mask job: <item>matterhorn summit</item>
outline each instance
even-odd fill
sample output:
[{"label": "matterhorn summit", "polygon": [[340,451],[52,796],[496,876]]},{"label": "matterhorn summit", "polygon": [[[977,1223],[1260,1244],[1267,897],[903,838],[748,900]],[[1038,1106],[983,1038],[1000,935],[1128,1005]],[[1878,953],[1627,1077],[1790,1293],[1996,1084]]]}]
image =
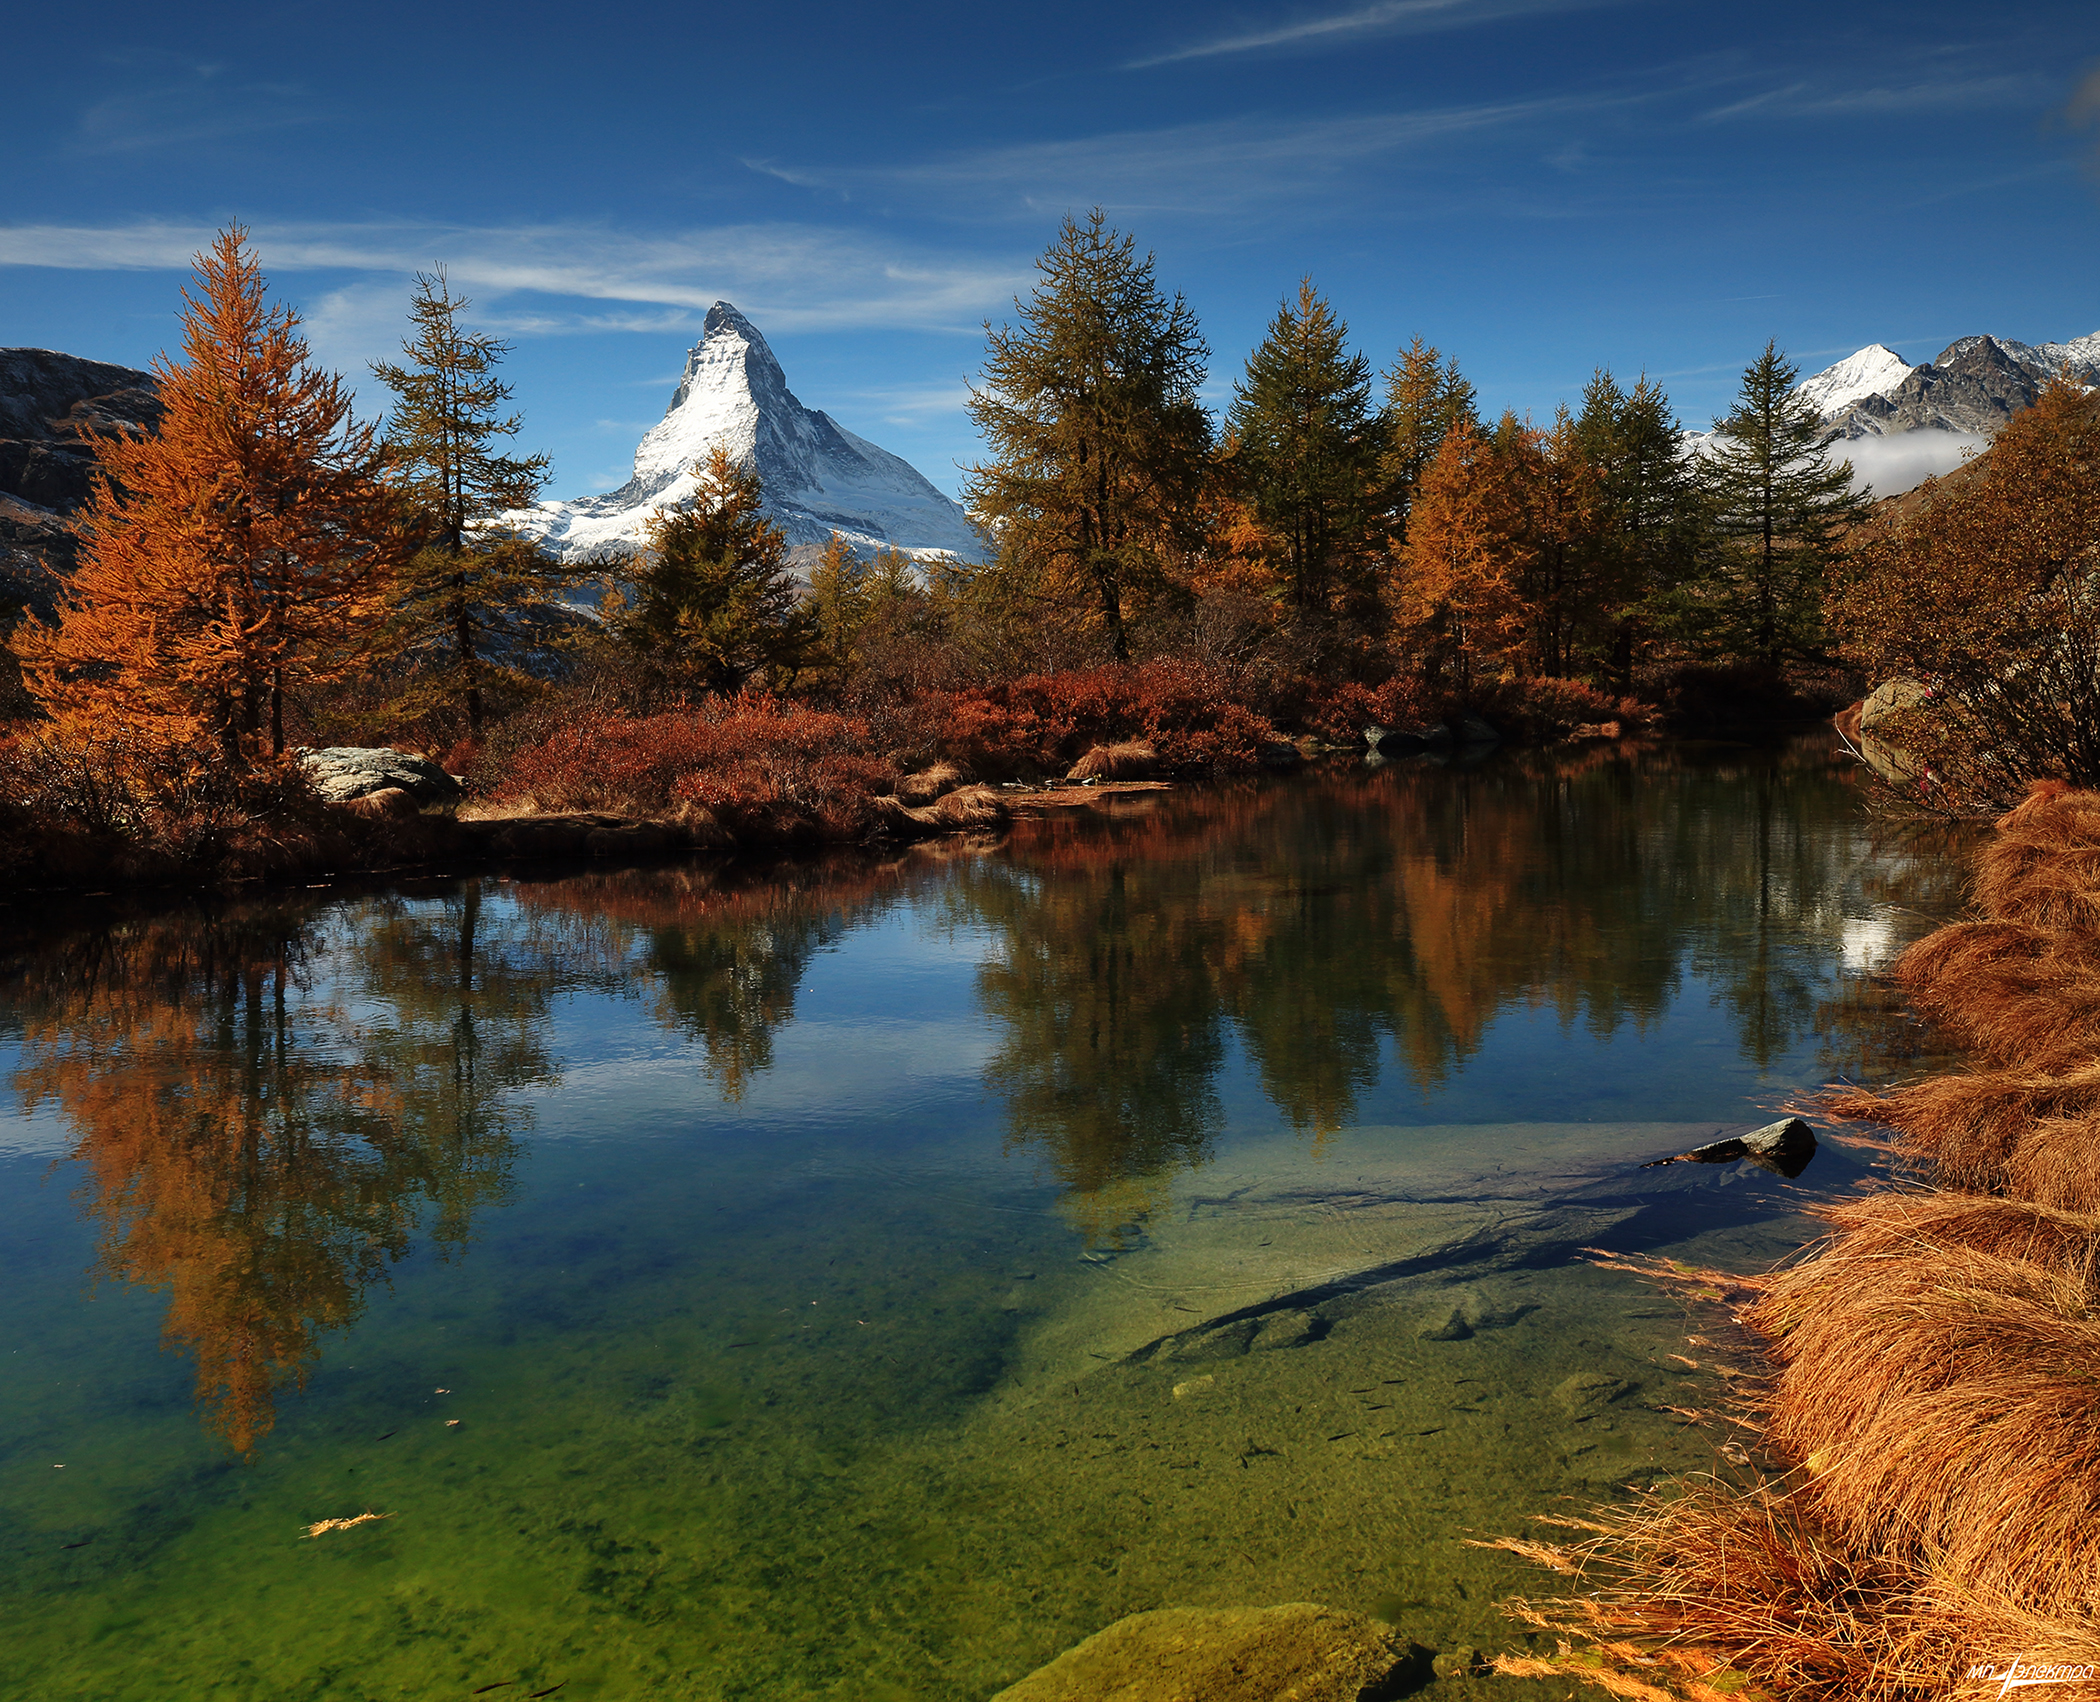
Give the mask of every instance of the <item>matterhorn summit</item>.
[{"label": "matterhorn summit", "polygon": [[649,519],[663,510],[690,506],[700,481],[696,471],[718,444],[740,462],[755,465],[763,484],[765,509],[793,545],[823,546],[835,531],[862,552],[884,547],[912,554],[979,559],[984,545],[962,508],[900,458],[842,428],[823,412],[809,410],[790,392],[782,369],[759,331],[730,303],[718,300],[706,315],[701,341],[692,349],[664,418],[641,439],[628,483],[604,495],[540,504],[505,516],[506,521],[567,562],[613,561],[639,551]]}]

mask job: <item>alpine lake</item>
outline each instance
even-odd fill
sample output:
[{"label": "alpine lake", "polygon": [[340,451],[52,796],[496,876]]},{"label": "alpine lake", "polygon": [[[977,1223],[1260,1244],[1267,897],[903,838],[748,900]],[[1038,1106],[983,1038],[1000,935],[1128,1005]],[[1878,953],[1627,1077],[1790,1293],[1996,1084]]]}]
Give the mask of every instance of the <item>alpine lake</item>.
[{"label": "alpine lake", "polygon": [[[981,1702],[1111,1621],[1149,1608],[1319,1602],[1387,1618],[1426,1651],[1523,1649],[1498,1603],[1560,1582],[1478,1542],[1721,1462],[1727,1431],[1684,1420],[1728,1399],[1680,1304],[1585,1248],[1763,1269],[1815,1237],[1814,1204],[1881,1180],[1870,1152],[1828,1141],[1794,1181],[1747,1165],[1641,1164],[1766,1122],[1818,1083],[1914,1070],[1926,1043],[1874,972],[1961,904],[1959,845],[1878,825],[1832,738],[1776,745],[1660,745],[1368,766],[1103,799],[984,840],[783,863],[517,869],[201,900],[1,894],[0,1693],[13,1702],[531,1697]],[[1567,1687],[1425,1675],[1420,1696],[1560,1696]]]}]

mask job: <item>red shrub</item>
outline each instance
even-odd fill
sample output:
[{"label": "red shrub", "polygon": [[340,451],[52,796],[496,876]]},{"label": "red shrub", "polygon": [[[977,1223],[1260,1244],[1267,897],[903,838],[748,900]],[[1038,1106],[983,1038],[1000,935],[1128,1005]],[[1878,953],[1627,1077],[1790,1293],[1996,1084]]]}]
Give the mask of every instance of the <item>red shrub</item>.
[{"label": "red shrub", "polygon": [[1647,726],[1653,713],[1636,699],[1616,697],[1578,680],[1541,677],[1498,682],[1475,694],[1471,708],[1494,725],[1503,738],[1522,743],[1548,743],[1574,736],[1579,730],[1604,727],[1614,723],[1627,733]]},{"label": "red shrub", "polygon": [[695,709],[638,717],[609,715],[559,726],[537,746],[519,752],[493,787],[495,801],[540,810],[607,810],[640,815],[672,815],[695,807],[707,810],[742,843],[784,839],[850,840],[866,836],[880,820],[871,800],[894,786],[894,769],[867,752],[867,729],[861,721],[763,697],[743,697]]},{"label": "red shrub", "polygon": [[1396,676],[1374,686],[1353,680],[1312,692],[1301,719],[1308,730],[1333,743],[1356,743],[1370,725],[1399,729],[1424,730],[1444,720],[1448,704],[1413,676]]},{"label": "red shrub", "polygon": [[989,774],[1061,774],[1093,746],[1142,741],[1152,744],[1164,769],[1180,772],[1249,772],[1257,766],[1260,746],[1276,737],[1268,722],[1235,697],[1227,680],[1213,671],[1183,662],[1161,661],[1028,676],[952,697],[939,739],[946,754],[974,771]]}]

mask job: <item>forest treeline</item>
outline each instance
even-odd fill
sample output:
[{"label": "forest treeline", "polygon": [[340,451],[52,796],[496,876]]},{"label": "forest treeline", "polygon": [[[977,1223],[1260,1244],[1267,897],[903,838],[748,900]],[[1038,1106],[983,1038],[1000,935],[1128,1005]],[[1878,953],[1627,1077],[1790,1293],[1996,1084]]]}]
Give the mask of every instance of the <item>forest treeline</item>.
[{"label": "forest treeline", "polygon": [[[829,754],[728,807],[853,837],[873,818],[825,799],[869,795],[939,761],[983,775],[1060,772],[1093,742],[1139,741],[1167,768],[1247,769],[1285,740],[1485,715],[1519,737],[1608,736],[1648,721],[1834,707],[1862,679],[1899,671],[1928,683],[1904,736],[1944,795],[2100,766],[2082,711],[2095,688],[2054,634],[2093,630],[2089,572],[2061,571],[2089,547],[2100,497],[2083,398],[2062,384],[2012,427],[2011,471],[1926,500],[1905,523],[1876,526],[1775,345],[1747,367],[1735,407],[1706,439],[1688,439],[1658,384],[1597,371],[1574,409],[1487,421],[1457,361],[1417,338],[1379,372],[1308,278],[1284,299],[1217,418],[1203,404],[1211,356],[1191,308],[1100,212],[1063,222],[1012,322],[992,327],[969,407],[986,449],[965,490],[986,542],[983,562],[859,557],[836,536],[800,590],[755,470],[715,452],[690,507],[659,515],[636,555],[582,567],[554,560],[506,521],[542,489],[548,458],[518,453],[501,341],[472,329],[442,273],[417,278],[401,360],[372,368],[389,401],[384,421],[357,422],[344,380],[319,368],[237,226],[198,260],[178,354],[156,363],[165,415],[157,434],[102,439],[79,565],[51,621],[28,617],[9,640],[22,680],[1,761],[10,809],[99,831],[188,838],[203,857],[261,817],[298,813],[297,746],[386,743],[436,756],[486,797],[529,808],[556,746],[568,806],[638,810],[615,778],[636,748],[748,746],[762,778],[773,730]],[[2005,679],[2055,672],[2071,683],[2036,726],[2005,710]],[[1949,618],[1920,630],[1908,609],[1937,601]],[[674,738],[681,717],[714,733]]]}]

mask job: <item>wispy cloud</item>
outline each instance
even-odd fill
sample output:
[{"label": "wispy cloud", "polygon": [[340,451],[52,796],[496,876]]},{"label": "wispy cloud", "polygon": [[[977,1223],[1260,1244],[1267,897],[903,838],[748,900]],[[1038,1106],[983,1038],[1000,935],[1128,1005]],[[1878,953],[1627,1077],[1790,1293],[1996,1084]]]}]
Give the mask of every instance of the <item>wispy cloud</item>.
[{"label": "wispy cloud", "polygon": [[1128,62],[1122,69],[1135,71],[1210,57],[1340,45],[1369,36],[1396,35],[1467,27],[1513,17],[1592,8],[1621,0],[1381,0],[1371,5],[1218,36]]},{"label": "wispy cloud", "polygon": [[[454,284],[473,297],[491,327],[516,335],[679,329],[718,299],[731,299],[762,324],[785,330],[886,326],[974,331],[985,310],[1012,294],[1024,271],[988,258],[913,249],[856,233],[785,224],[739,226],[651,235],[570,223],[504,227],[376,222],[353,224],[261,224],[249,233],[266,272],[378,274],[395,281],[443,262]],[[103,271],[185,269],[217,234],[206,225],[147,221],[110,226],[0,225],[0,264]],[[314,314],[331,313],[345,326],[375,311],[372,284],[336,290]],[[633,304],[640,312],[566,306],[563,301]]]},{"label": "wispy cloud", "polygon": [[808,174],[822,187],[876,189],[925,201],[965,197],[973,216],[1002,201],[1017,216],[1095,205],[1122,213],[1136,210],[1220,214],[1270,204],[1332,185],[1360,183],[1360,169],[1368,160],[1466,135],[1565,119],[1626,102],[1631,96],[1585,94],[1301,121],[1237,118],[1142,131],[1127,131],[949,155],[905,166]]},{"label": "wispy cloud", "polygon": [[132,52],[120,57],[118,75],[145,71],[144,82],[102,95],[81,110],[72,143],[76,151],[96,155],[132,153],[250,137],[262,133],[326,121],[332,115],[327,105],[299,84],[242,80],[217,63],[188,61],[164,52]]},{"label": "wispy cloud", "polygon": [[2040,75],[2023,73],[1974,78],[1928,79],[1909,83],[1830,89],[1803,80],[1763,91],[1700,115],[1709,123],[1747,117],[1800,118],[1892,116],[1911,112],[1969,110],[2039,104],[2048,97],[2050,83]]}]

